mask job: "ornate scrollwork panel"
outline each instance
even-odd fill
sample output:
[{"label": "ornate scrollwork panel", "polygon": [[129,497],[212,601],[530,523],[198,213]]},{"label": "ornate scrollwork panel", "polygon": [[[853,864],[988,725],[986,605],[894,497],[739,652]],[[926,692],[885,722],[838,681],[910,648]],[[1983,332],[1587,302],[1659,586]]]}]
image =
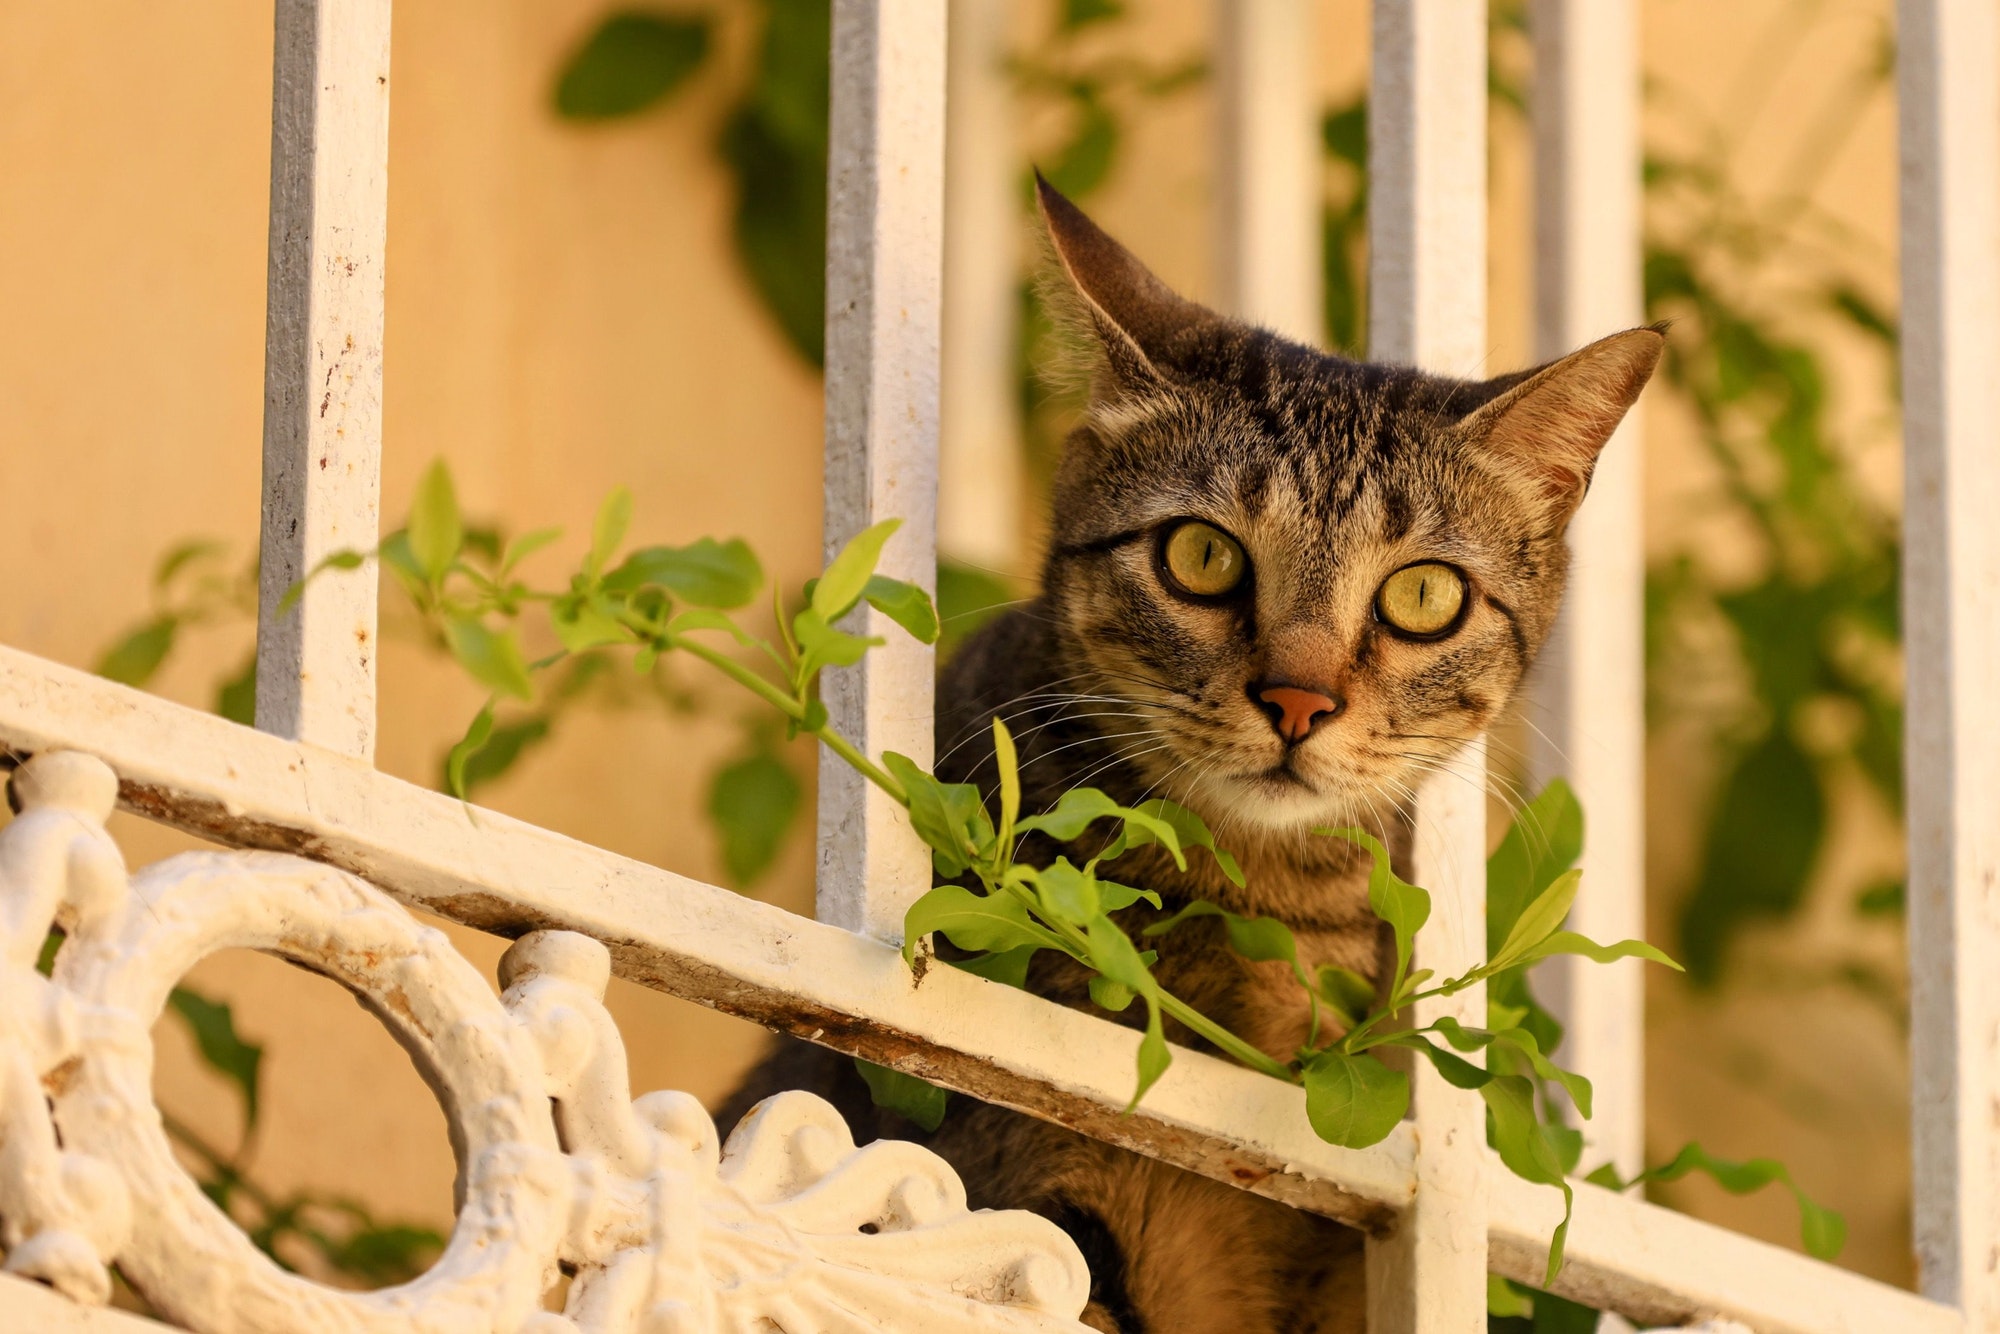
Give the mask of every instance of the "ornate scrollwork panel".
[{"label": "ornate scrollwork panel", "polygon": [[[0,834],[0,1237],[8,1271],[45,1282],[79,1302],[104,1302],[113,1261],[160,1311],[200,1334],[560,1334],[695,1334],[708,1331],[1077,1330],[1089,1277],[1073,1242],[1030,1213],[972,1211],[951,1168],[921,1146],[885,1140],[860,1148],[828,1103],[800,1092],[767,1099],[720,1145],[713,1122],[689,1094],[661,1091],[631,1100],[624,1046],[602,1001],[610,959],[600,942],[569,932],[527,935],[502,958],[500,998],[438,932],[356,877],[295,857],[261,853],[186,853],[130,877],[104,828],[117,783],[103,763],[73,752],[34,758],[12,780],[21,815]],[[412,1283],[371,1293],[336,1291],[280,1269],[203,1195],[175,1159],[152,1098],[152,1029],[173,986],[201,958],[228,947],[275,953],[339,981],[363,1000],[404,1046],[443,1104],[459,1166],[457,1223],[438,1263]],[[34,966],[52,924],[67,933],[47,979]],[[573,1274],[562,1315],[541,1308],[561,1269]]]}]

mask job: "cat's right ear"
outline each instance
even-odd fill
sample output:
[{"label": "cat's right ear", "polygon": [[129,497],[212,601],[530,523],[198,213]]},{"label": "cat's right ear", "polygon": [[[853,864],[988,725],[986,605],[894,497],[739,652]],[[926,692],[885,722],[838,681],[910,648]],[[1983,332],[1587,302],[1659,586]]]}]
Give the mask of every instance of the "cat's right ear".
[{"label": "cat's right ear", "polygon": [[1659,364],[1665,345],[1665,326],[1650,326],[1608,336],[1516,380],[1508,389],[1464,419],[1458,429],[1486,463],[1544,513],[1550,531],[1560,533],[1583,499],[1599,454]]},{"label": "cat's right ear", "polygon": [[1095,398],[1110,398],[1159,384],[1171,370],[1185,332],[1218,321],[1211,311],[1174,293],[1124,247],[1108,235],[1036,171],[1035,177],[1040,211],[1055,263],[1064,281],[1046,284],[1044,298],[1053,315],[1085,338],[1102,357],[1092,378]]}]

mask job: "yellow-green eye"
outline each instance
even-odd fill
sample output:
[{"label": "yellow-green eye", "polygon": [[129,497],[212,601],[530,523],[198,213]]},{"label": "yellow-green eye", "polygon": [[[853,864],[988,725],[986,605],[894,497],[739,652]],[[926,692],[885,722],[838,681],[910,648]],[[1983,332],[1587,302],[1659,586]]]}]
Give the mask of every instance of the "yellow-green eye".
[{"label": "yellow-green eye", "polygon": [[1220,529],[1201,521],[1187,521],[1174,528],[1167,536],[1162,552],[1162,559],[1171,580],[1181,591],[1200,597],[1220,597],[1236,589],[1248,573],[1248,559],[1239,543]]},{"label": "yellow-green eye", "polygon": [[1379,589],[1376,601],[1377,614],[1384,622],[1408,634],[1422,636],[1440,635],[1456,623],[1465,601],[1466,591],[1464,577],[1453,567],[1434,561],[1409,566],[1392,574]]}]

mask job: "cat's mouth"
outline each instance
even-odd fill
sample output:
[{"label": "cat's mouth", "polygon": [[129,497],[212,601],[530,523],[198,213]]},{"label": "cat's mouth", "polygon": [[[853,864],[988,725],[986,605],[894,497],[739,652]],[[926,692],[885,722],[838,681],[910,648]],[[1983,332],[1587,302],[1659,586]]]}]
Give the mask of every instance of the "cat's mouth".
[{"label": "cat's mouth", "polygon": [[1304,790],[1316,792],[1316,787],[1294,768],[1290,753],[1270,767],[1244,775],[1248,780],[1259,785],[1290,791]]}]

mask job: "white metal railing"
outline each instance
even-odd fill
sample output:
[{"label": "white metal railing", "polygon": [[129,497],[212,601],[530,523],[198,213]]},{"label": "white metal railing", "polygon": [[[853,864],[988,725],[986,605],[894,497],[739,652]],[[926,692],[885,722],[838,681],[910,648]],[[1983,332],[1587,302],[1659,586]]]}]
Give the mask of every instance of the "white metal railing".
[{"label": "white metal railing", "polygon": [[[1486,1271],[1538,1282],[1556,1206],[1550,1193],[1507,1177],[1486,1150],[1477,1101],[1419,1072],[1411,1121],[1373,1150],[1338,1150],[1311,1135],[1298,1089],[1186,1052],[1129,1117],[1131,1031],[946,968],[914,989],[892,943],[928,865],[899,812],[833,764],[823,771],[818,923],[565,838],[384,776],[372,769],[374,600],[368,578],[316,582],[290,618],[275,617],[275,596],[326,551],[376,540],[389,0],[278,0],[258,732],[0,647],[0,742],[18,753],[77,748],[111,765],[126,809],[236,847],[292,850],[353,872],[410,904],[504,935],[560,926],[604,940],[620,974],[1370,1230],[1369,1325],[1374,1334],[1453,1334],[1482,1328]],[[1916,1296],[1629,1198],[1580,1185],[1561,1292],[1649,1323],[1727,1315],[1765,1331],[2000,1331],[2000,1130],[1990,1112],[2000,1094],[2000,718],[1988,685],[2000,644],[2000,467],[1991,457],[2000,297],[2000,49],[1993,0],[1900,0],[1911,880],[1917,1239],[1924,1295]],[[829,546],[882,516],[906,520],[899,576],[928,585],[936,496],[946,26],[937,0],[834,0],[826,508]],[[1371,173],[1372,323],[1376,355],[1464,374],[1484,356],[1485,7],[1476,0],[1374,0]],[[1550,354],[1637,318],[1636,0],[1536,0],[1540,350]],[[1637,443],[1628,424],[1576,525],[1577,583],[1541,692],[1593,821],[1589,891],[1578,911],[1596,935],[1637,934],[1641,892]],[[1273,256],[1310,268],[1300,220],[1263,215],[1317,201],[1283,173],[1312,171],[1307,155],[1288,150],[1233,162],[1225,239],[1230,301],[1278,323],[1312,322]],[[1562,989],[1581,1067],[1605,1092],[1604,1148],[1629,1165],[1639,1149],[1639,988],[1614,969],[1570,977]],[[1471,784],[1427,791],[1418,873],[1441,897],[1426,966],[1453,967],[1480,947],[1484,814]],[[1226,127],[1313,116],[1298,71],[1241,67],[1295,57],[1307,0],[1221,0]],[[867,748],[930,754],[930,655],[893,635],[890,648],[828,683],[835,718]],[[0,1320],[58,1329],[45,1296],[0,1289]]]}]

